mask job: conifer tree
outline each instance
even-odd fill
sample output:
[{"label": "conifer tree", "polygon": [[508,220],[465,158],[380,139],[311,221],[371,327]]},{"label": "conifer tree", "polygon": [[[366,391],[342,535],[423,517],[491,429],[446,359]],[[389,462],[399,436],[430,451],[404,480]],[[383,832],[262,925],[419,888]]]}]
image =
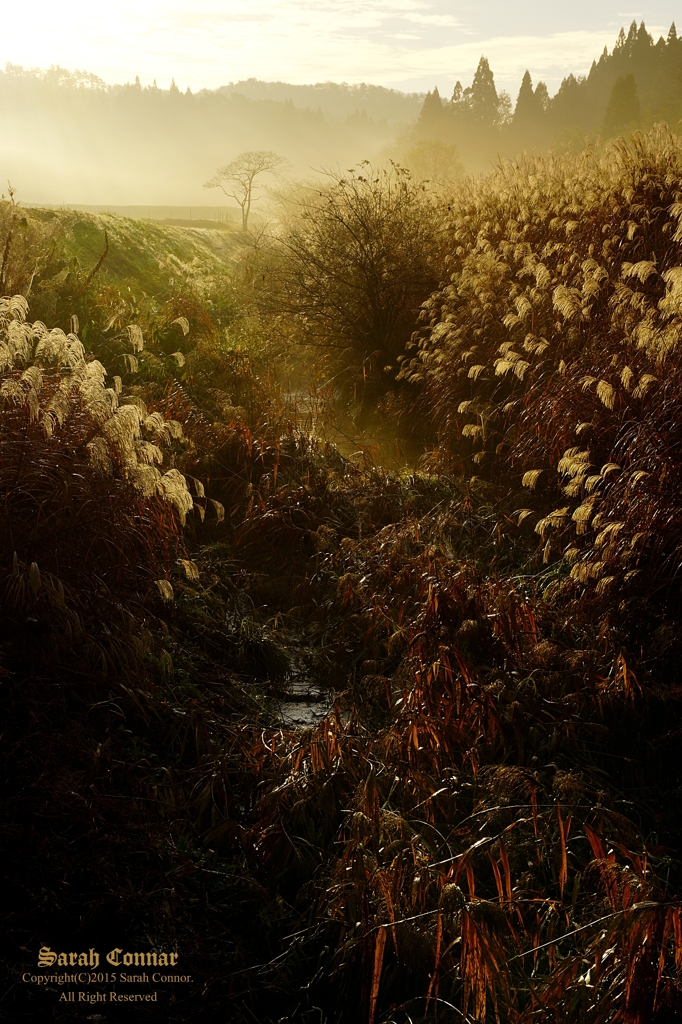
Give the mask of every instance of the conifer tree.
[{"label": "conifer tree", "polygon": [[443,110],[443,104],[437,86],[435,86],[433,92],[428,92],[425,98],[418,122],[418,128],[419,134],[430,131],[439,126],[442,120]]},{"label": "conifer tree", "polygon": [[630,26],[626,40],[625,46],[627,50],[631,51],[637,38],[638,32],[638,27],[635,19]]},{"label": "conifer tree", "polygon": [[583,95],[585,82],[577,79],[573,74],[569,74],[562,82],[557,93],[551,102],[550,112],[556,129],[561,130],[581,124],[584,107]]},{"label": "conifer tree", "polygon": [[522,80],[513,117],[513,124],[518,127],[525,126],[536,121],[544,111],[544,101],[547,95],[547,90],[544,83],[539,83],[537,90],[533,90],[532,79],[527,69]]},{"label": "conifer tree", "polygon": [[476,121],[486,125],[492,126],[498,121],[499,105],[499,99],[494,81],[494,76],[486,57],[482,56],[479,63],[473,79],[471,88],[465,91],[468,95],[468,102],[470,110]]},{"label": "conifer tree", "polygon": [[533,105],[534,95],[531,76],[527,69],[524,74],[520,88],[514,113],[514,122],[527,118],[532,111]]},{"label": "conifer tree", "polygon": [[644,21],[641,21],[636,38],[636,43],[643,48],[648,48],[653,45],[653,39],[647,30]]},{"label": "conifer tree", "polygon": [[535,96],[541,113],[544,113],[548,108],[550,101],[547,85],[543,82],[539,82],[535,89]]},{"label": "conifer tree", "polygon": [[611,137],[635,126],[640,116],[640,106],[635,79],[632,73],[618,78],[614,84],[606,111],[603,126],[603,132],[607,137]]}]

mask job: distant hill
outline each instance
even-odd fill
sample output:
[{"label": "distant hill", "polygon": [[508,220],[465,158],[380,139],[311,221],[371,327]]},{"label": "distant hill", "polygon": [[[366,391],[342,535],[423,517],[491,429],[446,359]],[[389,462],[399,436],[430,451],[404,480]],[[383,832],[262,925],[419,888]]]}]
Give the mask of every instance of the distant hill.
[{"label": "distant hill", "polygon": [[186,207],[223,206],[223,193],[205,191],[201,186],[217,169],[245,150],[273,150],[287,160],[289,175],[308,178],[326,167],[349,167],[362,159],[383,160],[388,156],[424,163],[420,142],[445,144],[438,162],[469,171],[487,170],[502,156],[513,156],[522,151],[584,146],[586,137],[605,139],[664,120],[674,127],[682,116],[682,43],[673,24],[666,39],[654,40],[643,24],[633,22],[627,34],[622,30],[611,52],[605,49],[586,77],[567,76],[554,97],[526,71],[515,103],[504,93],[498,93],[488,61],[482,57],[470,87],[458,82],[451,97],[443,100],[436,89],[425,96],[365,84],[327,83],[299,85],[250,79],[195,93],[132,84],[110,85],[85,72],[25,70],[9,64],[0,75],[0,181],[10,181],[20,198],[38,204],[87,204],[105,206]]},{"label": "distant hill", "polygon": [[422,97],[409,97],[379,87],[309,86],[317,101],[314,108],[297,104],[307,94],[285,86],[298,97],[278,98],[278,84],[259,91],[273,95],[247,96],[249,82],[219,90],[181,93],[173,83],[168,90],[134,84],[108,86],[95,76],[54,68],[46,72],[24,70],[10,65],[0,75],[0,133],[4,141],[0,161],[0,182],[9,180],[21,196],[35,203],[59,204],[195,206],[226,202],[222,193],[203,191],[202,184],[220,167],[244,150],[272,149],[288,160],[291,175],[310,177],[319,167],[350,166],[362,159],[375,157],[400,128],[416,118]]},{"label": "distant hill", "polygon": [[225,95],[241,94],[255,100],[273,100],[279,102],[291,102],[294,106],[322,111],[326,115],[336,118],[363,115],[377,122],[383,121],[394,127],[414,121],[420,113],[425,93],[405,93],[375,85],[327,82],[310,85],[292,85],[281,82],[266,82],[251,78],[224,86],[217,91]]}]

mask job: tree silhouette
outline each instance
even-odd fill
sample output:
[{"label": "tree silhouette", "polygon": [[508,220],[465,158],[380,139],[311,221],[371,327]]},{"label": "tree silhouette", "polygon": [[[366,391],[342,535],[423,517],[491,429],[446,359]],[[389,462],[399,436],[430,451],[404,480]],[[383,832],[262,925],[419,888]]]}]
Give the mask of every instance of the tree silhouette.
[{"label": "tree silhouette", "polygon": [[447,145],[440,141],[420,140],[418,144],[405,153],[403,161],[417,180],[440,184],[450,181],[464,174],[464,169],[458,158],[456,147],[452,145]]},{"label": "tree silhouette", "polygon": [[441,128],[443,120],[443,116],[444,110],[442,101],[437,87],[432,92],[428,92],[424,100],[424,104],[420,113],[417,130],[419,134],[427,134],[432,130]]},{"label": "tree silhouette", "polygon": [[570,74],[564,78],[556,94],[551,99],[543,82],[534,87],[529,71],[524,74],[513,115],[507,92],[498,92],[488,60],[482,56],[471,83],[467,88],[457,81],[450,99],[441,98],[436,89],[426,96],[420,117],[405,147],[406,152],[423,140],[455,147],[467,171],[481,170],[498,156],[513,156],[525,149],[545,149],[556,145],[576,151],[583,148],[586,140],[597,136],[614,137],[637,128],[645,129],[660,120],[675,125],[682,116],[682,41],[673,22],[667,34],[654,39],[643,23],[634,22],[621,32],[610,51],[606,46],[586,76]]},{"label": "tree silhouette", "polygon": [[614,136],[635,125],[640,116],[640,106],[635,79],[632,73],[619,77],[614,84],[608,104],[604,120],[603,129],[605,135]]},{"label": "tree silhouette", "polygon": [[543,115],[547,97],[547,90],[544,83],[539,83],[537,89],[533,90],[532,79],[527,69],[522,80],[513,117],[513,125],[521,127],[535,122]]},{"label": "tree silhouette", "polygon": [[215,176],[204,184],[205,188],[221,188],[226,195],[235,199],[240,207],[242,215],[242,229],[246,232],[252,203],[255,199],[256,179],[262,173],[276,173],[286,164],[285,160],[272,151],[248,151],[242,153],[229,163],[218,170]]},{"label": "tree silhouette", "polygon": [[361,401],[364,415],[369,413],[395,376],[397,364],[414,330],[419,307],[437,285],[442,273],[443,237],[437,229],[440,213],[422,183],[397,164],[378,171],[366,161],[347,173],[329,172],[329,185],[293,198],[291,207],[298,215],[273,249],[268,276],[273,288],[269,295],[263,292],[264,307],[276,312],[281,324],[295,324],[295,337],[304,344],[327,350],[337,385],[352,390]]},{"label": "tree silhouette", "polygon": [[494,80],[494,76],[487,59],[481,56],[470,90],[464,90],[469,93],[468,100],[471,112],[476,120],[483,124],[494,125],[498,119],[499,109],[499,99]]}]

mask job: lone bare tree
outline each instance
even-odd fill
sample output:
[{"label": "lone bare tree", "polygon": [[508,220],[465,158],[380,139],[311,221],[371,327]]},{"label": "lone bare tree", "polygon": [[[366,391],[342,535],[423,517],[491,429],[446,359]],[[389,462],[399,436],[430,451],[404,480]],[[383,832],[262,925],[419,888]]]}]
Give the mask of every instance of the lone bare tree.
[{"label": "lone bare tree", "polygon": [[272,151],[249,151],[240,154],[229,163],[219,169],[214,177],[204,184],[205,188],[221,188],[226,195],[236,200],[242,211],[242,229],[246,232],[252,203],[255,199],[256,179],[258,175],[268,172],[274,174],[284,166],[287,161]]}]

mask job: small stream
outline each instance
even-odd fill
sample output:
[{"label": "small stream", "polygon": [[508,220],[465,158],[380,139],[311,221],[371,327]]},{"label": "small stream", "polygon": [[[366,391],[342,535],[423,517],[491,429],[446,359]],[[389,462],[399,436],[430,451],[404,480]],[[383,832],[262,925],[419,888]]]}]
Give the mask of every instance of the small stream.
[{"label": "small stream", "polygon": [[[359,459],[366,465],[376,465],[393,472],[416,468],[425,451],[423,441],[399,438],[388,427],[379,425],[375,430],[357,430],[350,420],[342,418],[335,422],[321,420],[315,424],[315,401],[306,391],[291,391],[285,395],[302,419],[309,417],[307,427],[312,430],[319,429],[321,438],[335,445],[343,457],[351,461]],[[284,727],[303,729],[313,727],[326,717],[333,708],[336,697],[334,692],[318,685],[311,680],[304,666],[305,659],[296,660],[296,668],[285,689],[277,693],[281,722]]]},{"label": "small stream", "polygon": [[289,684],[286,692],[282,694],[280,706],[280,713],[283,725],[288,728],[308,728],[316,725],[329,713],[334,703],[334,694],[330,691],[319,688],[304,678],[292,680]]},{"label": "small stream", "polygon": [[372,426],[358,428],[347,415],[325,415],[314,396],[304,390],[294,390],[285,393],[285,398],[291,405],[302,426],[335,446],[343,457],[353,462],[359,459],[362,465],[379,467],[389,471],[400,472],[406,469],[416,469],[426,450],[423,440],[408,437],[404,438],[397,436],[393,424],[382,421],[380,416]]}]

